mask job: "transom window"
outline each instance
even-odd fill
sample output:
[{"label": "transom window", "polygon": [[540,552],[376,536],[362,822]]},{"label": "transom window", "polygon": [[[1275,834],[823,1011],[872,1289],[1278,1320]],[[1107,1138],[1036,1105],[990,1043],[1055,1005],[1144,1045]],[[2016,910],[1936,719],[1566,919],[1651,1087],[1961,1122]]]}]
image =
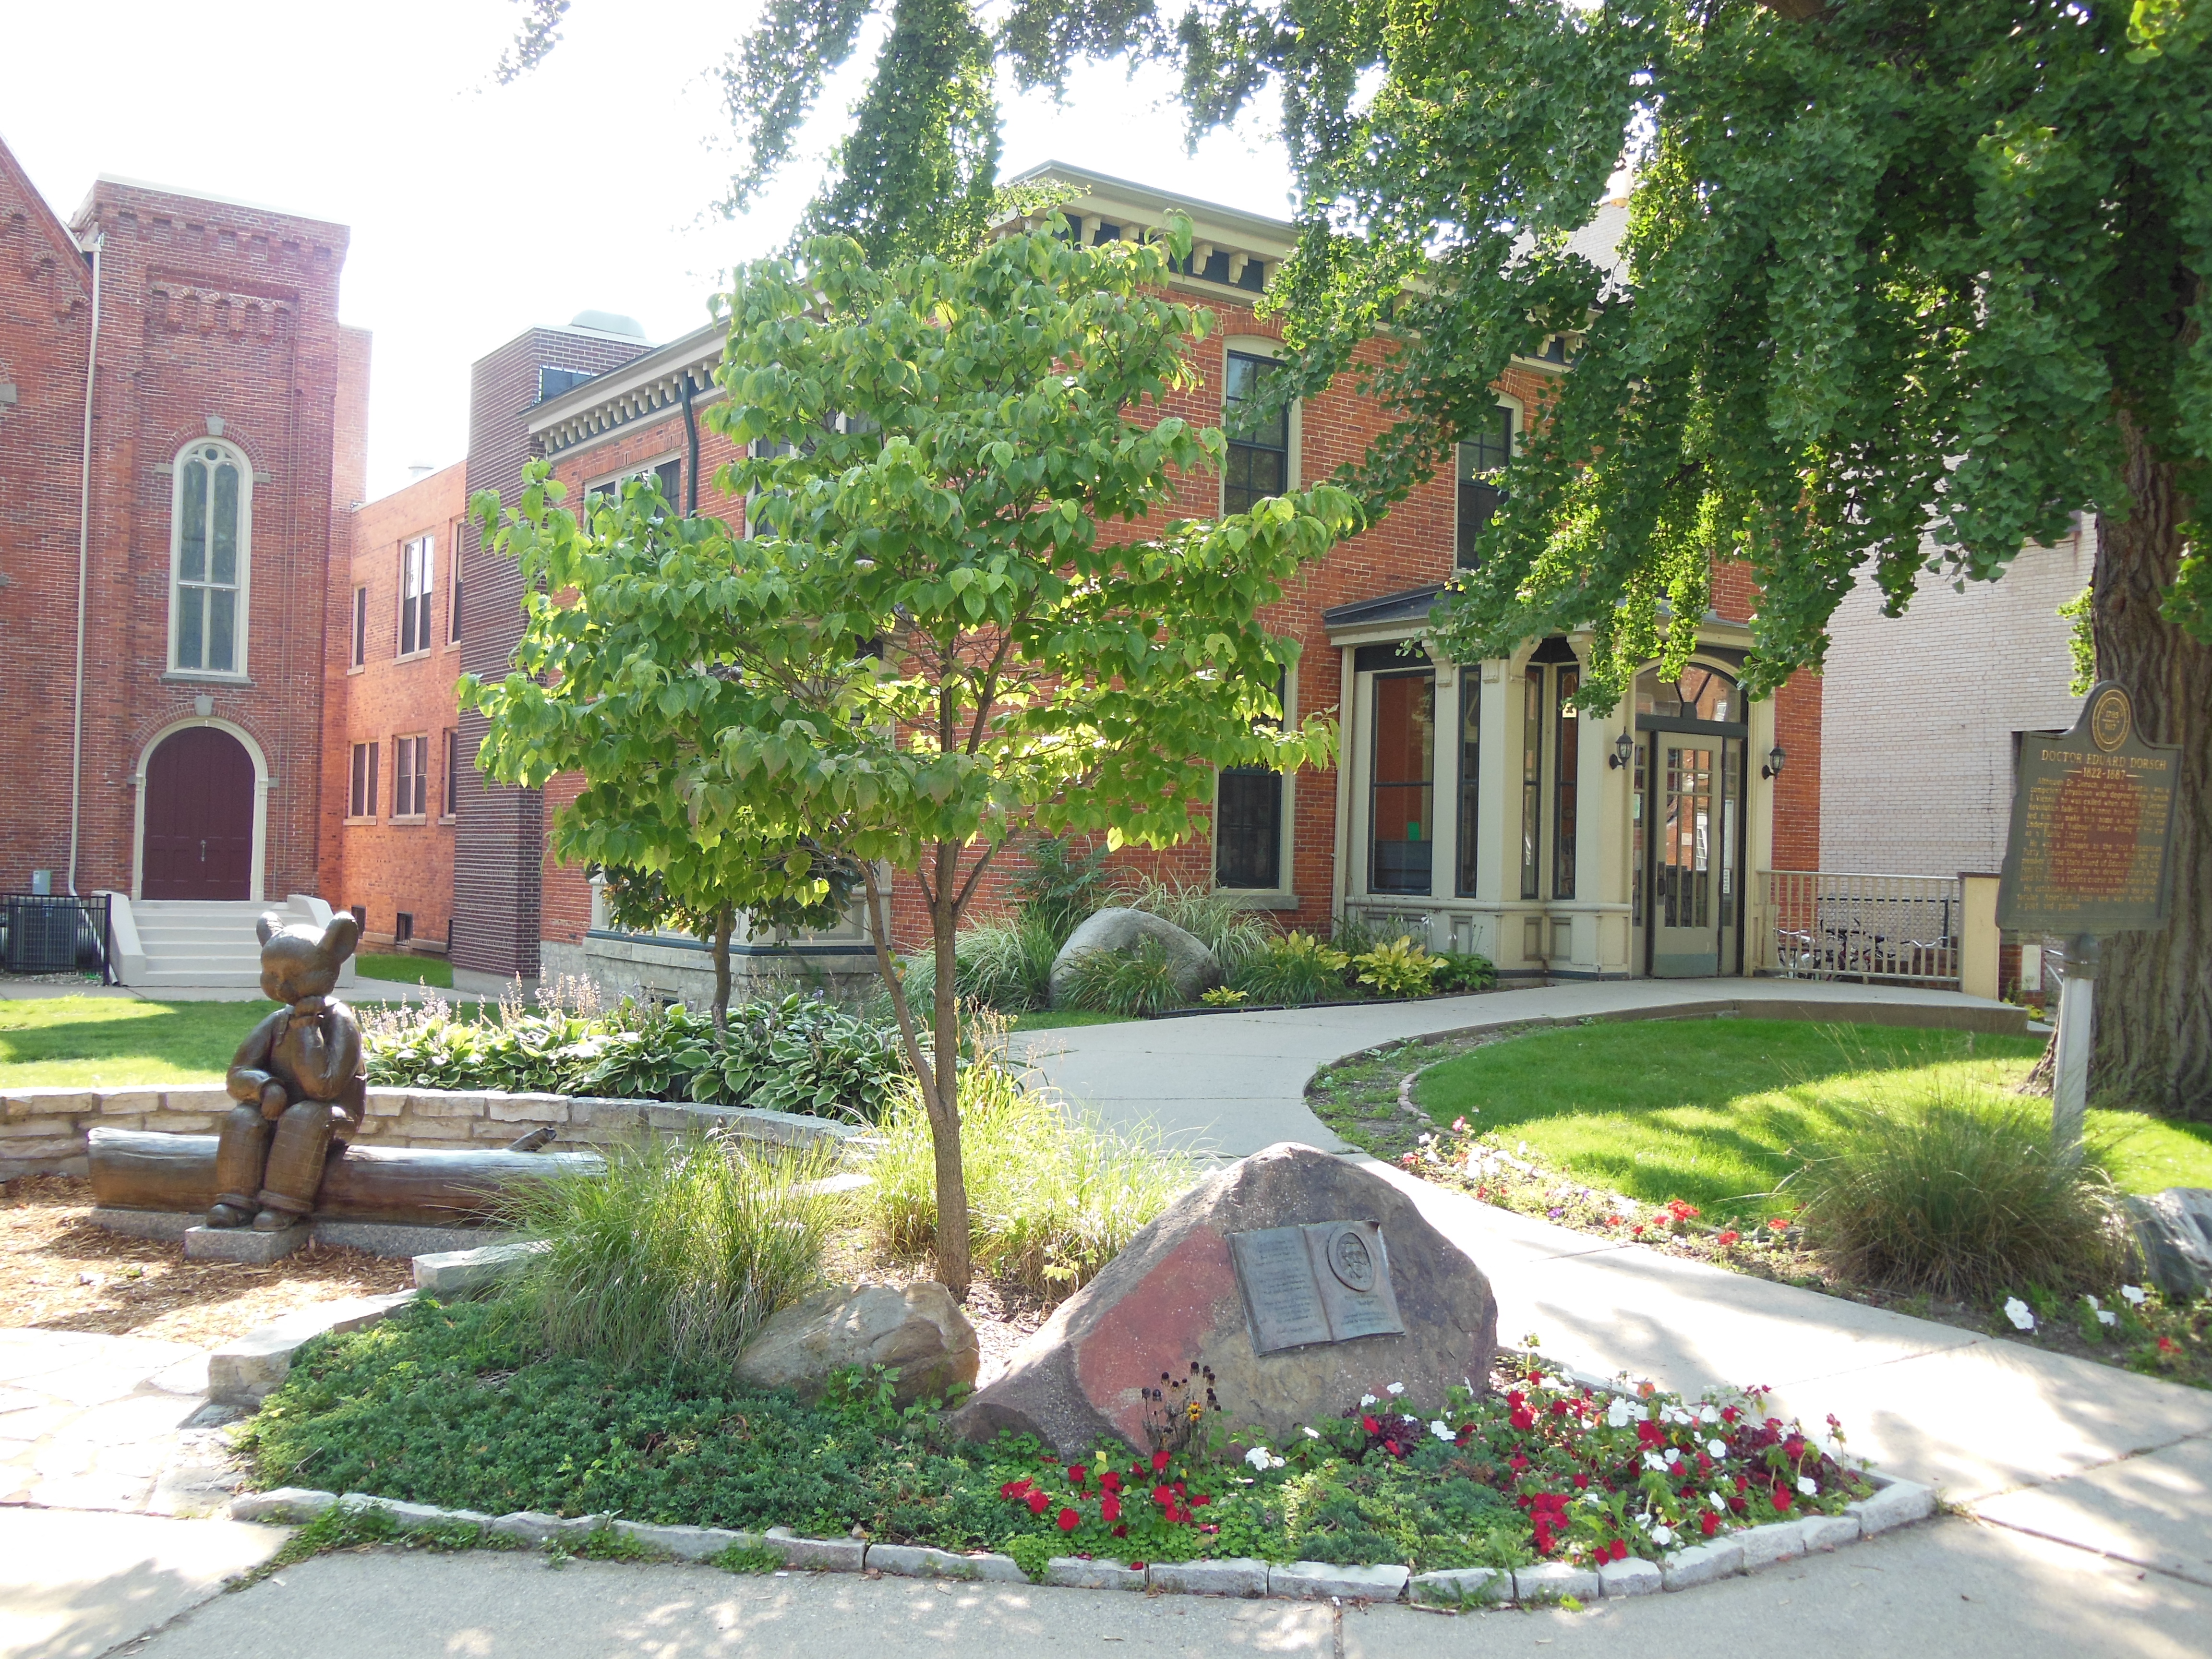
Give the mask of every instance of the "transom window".
[{"label": "transom window", "polygon": [[243,674],[249,550],[251,470],[229,445],[201,441],[188,447],[176,460],[172,643],[173,667],[179,671]]},{"label": "transom window", "polygon": [[1224,465],[1224,514],[1244,514],[1262,499],[1281,495],[1288,487],[1289,416],[1286,405],[1267,416],[1255,408],[1267,381],[1279,372],[1279,365],[1272,359],[1231,350],[1226,355],[1224,392],[1224,430],[1229,444]]},{"label": "transom window", "polygon": [[1513,457],[1513,410],[1501,404],[1492,410],[1487,423],[1472,429],[1456,448],[1457,498],[1456,566],[1472,569],[1478,563],[1474,544],[1504,497],[1498,477]]},{"label": "transom window", "polygon": [[1746,720],[1735,681],[1723,671],[1692,662],[1674,680],[1662,679],[1656,667],[1644,669],[1635,682],[1636,713],[1658,718],[1688,719],[1723,723],[1741,723]]}]

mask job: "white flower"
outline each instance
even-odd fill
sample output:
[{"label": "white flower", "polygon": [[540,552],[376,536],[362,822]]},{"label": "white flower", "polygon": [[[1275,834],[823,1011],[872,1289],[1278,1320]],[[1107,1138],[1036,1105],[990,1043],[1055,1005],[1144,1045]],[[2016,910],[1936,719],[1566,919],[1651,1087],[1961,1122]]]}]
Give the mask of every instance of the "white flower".
[{"label": "white flower", "polygon": [[1528,1149],[1528,1144],[1524,1139],[1518,1141],[1517,1149],[1517,1154],[1525,1158]]},{"label": "white flower", "polygon": [[1671,1527],[1663,1523],[1650,1528],[1650,1535],[1654,1542],[1663,1547],[1674,1541],[1675,1533]]},{"label": "white flower", "polygon": [[1796,1483],[1797,1490],[1802,1494],[1808,1496],[1817,1496],[1819,1489],[1816,1481],[1809,1476],[1801,1476]]},{"label": "white flower", "polygon": [[1448,1443],[1453,1442],[1456,1437],[1455,1432],[1448,1423],[1442,1419],[1431,1420],[1429,1428],[1433,1436],[1441,1441]]},{"label": "white flower", "polygon": [[1668,1469],[1666,1461],[1655,1453],[1648,1452],[1644,1454],[1643,1462],[1645,1468],[1655,1472],[1664,1473]]},{"label": "white flower", "polygon": [[1406,1386],[1401,1382],[1395,1382],[1387,1386],[1386,1392],[1393,1396],[1402,1395],[1406,1390]]},{"label": "white flower", "polygon": [[2103,1324],[2108,1326],[2117,1326],[2118,1315],[2113,1310],[2100,1309],[2096,1311],[2099,1321]]},{"label": "white flower", "polygon": [[2003,1310],[2006,1316],[2018,1330],[2029,1331],[2035,1328],[2036,1321],[2033,1312],[2021,1298],[2014,1297],[2008,1299]]},{"label": "white flower", "polygon": [[1649,1533],[1653,1526],[1649,1512],[1638,1514],[1632,1517],[1634,1524]]},{"label": "white flower", "polygon": [[2099,1300],[2094,1295],[2085,1295],[2083,1298],[2092,1310],[2100,1310],[2100,1304]]},{"label": "white flower", "polygon": [[1717,1513],[1725,1514],[1728,1510],[1728,1498],[1723,1492],[1717,1490],[1708,1494],[1708,1501],[1711,1508]]},{"label": "white flower", "polygon": [[1596,1492],[1584,1492],[1580,1501],[1590,1507],[1603,1508],[1603,1500]]},{"label": "white flower", "polygon": [[1246,1453],[1244,1461],[1256,1470],[1263,1471],[1270,1468],[1270,1452],[1263,1446],[1255,1445]]},{"label": "white flower", "polygon": [[1708,1401],[1700,1405],[1698,1414],[1699,1420],[1708,1425],[1720,1421],[1721,1417],[1720,1409],[1711,1402]]},{"label": "white flower", "polygon": [[1723,1459],[1726,1455],[1727,1449],[1724,1442],[1717,1437],[1708,1440],[1705,1449],[1709,1455],[1717,1460]]},{"label": "white flower", "polygon": [[1318,1440],[1321,1437],[1318,1431],[1310,1426],[1304,1426],[1302,1431],[1310,1439]]},{"label": "white flower", "polygon": [[1362,1395],[1359,1404],[1364,1407],[1370,1407],[1379,1403],[1377,1396],[1370,1394]]},{"label": "white flower", "polygon": [[1680,1454],[1678,1449],[1668,1447],[1663,1453],[1664,1462],[1670,1467],[1680,1461]]},{"label": "white flower", "polygon": [[2132,1306],[2142,1306],[2147,1298],[2147,1291],[2142,1287],[2124,1284],[2120,1287],[2122,1295]]},{"label": "white flower", "polygon": [[1638,1418],[1638,1413],[1636,1407],[1626,1398],[1616,1395],[1608,1405],[1607,1413],[1607,1421],[1609,1427],[1618,1429],[1625,1427]]}]

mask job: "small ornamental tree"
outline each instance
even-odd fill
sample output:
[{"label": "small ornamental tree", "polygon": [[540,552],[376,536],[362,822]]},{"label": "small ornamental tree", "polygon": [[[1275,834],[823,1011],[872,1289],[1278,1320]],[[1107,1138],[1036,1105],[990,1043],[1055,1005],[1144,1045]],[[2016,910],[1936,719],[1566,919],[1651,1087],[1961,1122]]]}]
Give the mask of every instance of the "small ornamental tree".
[{"label": "small ornamental tree", "polygon": [[[514,674],[475,695],[495,718],[492,769],[519,782],[580,769],[592,802],[641,777],[667,792],[651,817],[779,854],[747,866],[787,884],[816,878],[811,846],[860,859],[871,939],[933,1132],[940,1276],[960,1296],[971,1279],[957,1100],[954,936],[998,850],[1024,832],[1096,834],[1110,845],[1169,846],[1202,829],[1219,768],[1323,764],[1334,754],[1334,726],[1319,716],[1285,727],[1274,687],[1297,650],[1259,620],[1295,574],[1357,525],[1353,498],[1327,485],[1206,522],[1168,519],[1178,477],[1217,469],[1225,441],[1162,410],[1164,399],[1198,383],[1189,349],[1212,329],[1210,314],[1164,296],[1169,254],[1148,244],[1080,247],[1058,220],[954,262],[927,257],[877,270],[847,239],[810,241],[803,269],[771,260],[738,271],[720,383],[729,395],[706,416],[744,455],[720,481],[751,503],[747,537],[708,519],[661,524],[604,512],[584,522],[555,505],[538,467],[507,535],[537,597]],[[910,1006],[896,969],[886,870],[912,884],[926,914],[935,969],[931,1007]],[[635,750],[655,719],[702,735],[640,766]]]},{"label": "small ornamental tree", "polygon": [[[587,720],[561,719],[566,702],[514,696],[509,682],[486,685],[471,675],[462,681],[460,696],[491,718],[477,763],[501,781],[540,786],[559,773],[581,774],[585,787],[552,823],[552,850],[563,862],[593,866],[604,874],[608,909],[617,926],[642,930],[673,926],[710,943],[716,983],[710,1012],[716,1032],[726,1030],[731,985],[731,945],[737,914],[744,911],[754,927],[796,930],[834,925],[859,884],[858,866],[812,838],[787,832],[773,839],[744,817],[707,827],[693,822],[684,788],[715,747],[720,729],[714,699],[663,700],[632,676],[598,680]],[[709,531],[705,522],[681,520],[648,481],[635,480],[617,494],[586,501],[586,524],[550,507],[565,493],[560,483],[532,481],[515,516],[502,526],[497,495],[483,492],[471,503],[489,544],[532,566],[542,561],[541,538],[596,538],[646,567]],[[642,595],[611,569],[601,569],[587,604],[532,587],[525,602],[533,626],[566,633],[589,651],[635,643]]]}]

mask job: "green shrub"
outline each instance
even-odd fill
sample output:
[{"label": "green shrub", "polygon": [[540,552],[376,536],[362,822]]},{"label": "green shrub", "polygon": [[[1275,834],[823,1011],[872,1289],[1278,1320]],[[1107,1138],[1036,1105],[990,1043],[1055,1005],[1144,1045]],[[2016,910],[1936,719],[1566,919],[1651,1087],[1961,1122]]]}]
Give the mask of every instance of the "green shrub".
[{"label": "green shrub", "polygon": [[1092,950],[1075,957],[1069,964],[1061,1001],[1067,1006],[1133,1018],[1146,1017],[1182,1006],[1185,1000],[1176,983],[1176,971],[1160,940],[1147,937],[1133,951]]},{"label": "green shrub", "polygon": [[817,1189],[835,1163],[830,1151],[759,1147],[720,1133],[612,1147],[604,1176],[568,1175],[515,1188],[503,1219],[543,1245],[502,1298],[520,1322],[550,1354],[592,1358],[620,1368],[662,1362],[728,1363],[767,1317],[811,1289],[818,1279],[823,1249],[842,1201]]},{"label": "green shrub", "polygon": [[1342,951],[1310,934],[1295,931],[1271,939],[1261,949],[1245,960],[1231,977],[1231,983],[1256,1003],[1297,1006],[1341,996],[1346,989],[1346,972],[1351,959]]},{"label": "green shrub", "polygon": [[1243,907],[1233,894],[1209,887],[1187,885],[1149,878],[1140,880],[1115,901],[1121,905],[1155,915],[1192,934],[1207,946],[1225,974],[1231,973],[1277,937],[1274,929],[1256,914]]},{"label": "green shrub", "polygon": [[1477,952],[1446,951],[1437,953],[1438,964],[1431,988],[1442,992],[1468,993],[1488,990],[1496,984],[1498,977],[1496,967],[1487,957]]},{"label": "green shrub", "polygon": [[1030,846],[1028,866],[1013,882],[1024,918],[1038,924],[1051,939],[1055,951],[1083,921],[1106,902],[1115,879],[1104,866],[1109,851],[1103,842],[1079,854],[1064,838],[1044,837]]},{"label": "green shrub", "polygon": [[1441,962],[1426,950],[1406,937],[1391,939],[1352,958],[1352,964],[1358,983],[1371,988],[1380,997],[1399,999],[1428,994]]},{"label": "green shrub", "polygon": [[2021,1283],[2089,1287],[2112,1283],[2125,1265],[2112,1188],[2094,1146],[2075,1164],[2053,1155],[2046,1118],[1994,1091],[1941,1091],[1850,1115],[1844,1129],[1783,1186],[1797,1201],[1805,1239],[1846,1279],[1954,1297],[1980,1298]]},{"label": "green shrub", "polygon": [[[979,921],[961,931],[955,942],[955,986],[963,1002],[1012,1014],[1049,1007],[1051,969],[1061,941],[1045,921],[1026,915]],[[933,994],[935,977],[933,958],[924,951],[902,960],[902,981],[911,1003],[918,1009],[926,1007]]]},{"label": "green shrub", "polygon": [[828,1001],[793,994],[776,1003],[755,1002],[731,1010],[726,1042],[717,1054],[718,1064],[692,1079],[693,1099],[871,1122],[879,1115],[889,1088],[903,1070],[896,1030],[886,1024],[862,1019]]},{"label": "green shrub", "polygon": [[[979,1060],[965,1068],[961,1078],[962,1147],[969,1190],[974,1257],[979,1270],[1058,1299],[1087,1282],[1196,1176],[1191,1164],[1147,1133],[1123,1133],[1071,1116],[1056,1102],[1002,1066]],[[933,1151],[927,1115],[910,1085],[902,1085],[878,1128],[883,1145],[870,1171],[875,1181],[865,1195],[872,1232],[884,1249],[899,1255],[921,1255],[933,1247],[936,1217]]]}]

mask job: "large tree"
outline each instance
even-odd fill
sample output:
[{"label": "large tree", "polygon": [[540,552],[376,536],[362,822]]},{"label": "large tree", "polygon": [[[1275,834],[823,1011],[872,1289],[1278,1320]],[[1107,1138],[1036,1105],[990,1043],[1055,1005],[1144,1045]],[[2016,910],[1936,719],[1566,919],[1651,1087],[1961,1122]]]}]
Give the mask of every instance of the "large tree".
[{"label": "large tree", "polygon": [[[1371,381],[1402,416],[1360,469],[1370,504],[1392,501],[1488,415],[1507,358],[1564,331],[1579,349],[1480,546],[1481,563],[1438,611],[1454,649],[1487,653],[1567,626],[1596,630],[1587,703],[1607,707],[1643,662],[1689,648],[1668,617],[1701,615],[1714,560],[1747,560],[1762,587],[1747,685],[1757,692],[1822,662],[1835,606],[1869,573],[1900,613],[1924,580],[1996,580],[2027,543],[2057,539],[2084,514],[2097,539],[2087,619],[2098,672],[2129,686],[2148,738],[2183,747],[2172,927],[2108,941],[2099,980],[2096,1088],[2159,1110],[2212,1117],[2212,579],[2201,511],[2212,446],[2212,346],[2203,326],[2212,255],[2212,6],[2201,0],[1398,0],[1155,9],[1148,0],[1038,1],[1026,26],[1042,70],[1056,54],[1128,46],[1180,60],[1194,119],[1218,119],[1278,78],[1304,192],[1304,241],[1274,295],[1313,386],[1379,330],[1393,348]],[[1634,173],[1618,270],[1577,234],[1624,160]]]},{"label": "large tree", "polygon": [[[562,768],[583,771],[595,801],[647,770],[701,837],[732,832],[770,848],[809,839],[862,859],[872,939],[933,1131],[940,1275],[963,1296],[970,1276],[959,1125],[954,936],[999,848],[1027,831],[1093,833],[1115,844],[1169,845],[1203,828],[1218,768],[1326,763],[1334,726],[1321,717],[1284,729],[1275,686],[1297,650],[1259,621],[1292,577],[1357,522],[1352,496],[1328,484],[1201,522],[1171,517],[1179,479],[1217,468],[1225,441],[1164,409],[1197,380],[1191,349],[1212,328],[1209,314],[1164,295],[1168,252],[1156,246],[1079,246],[1056,217],[1048,230],[1011,236],[956,262],[927,257],[876,270],[847,238],[810,241],[802,267],[769,261],[738,271],[713,422],[744,456],[720,481],[750,504],[744,535],[719,521],[568,513],[532,482],[510,538],[537,599],[513,673],[484,692],[502,775],[532,784]],[[881,865],[919,899],[935,968],[927,1042],[897,973]],[[698,735],[663,758],[650,733],[659,721]]]}]

